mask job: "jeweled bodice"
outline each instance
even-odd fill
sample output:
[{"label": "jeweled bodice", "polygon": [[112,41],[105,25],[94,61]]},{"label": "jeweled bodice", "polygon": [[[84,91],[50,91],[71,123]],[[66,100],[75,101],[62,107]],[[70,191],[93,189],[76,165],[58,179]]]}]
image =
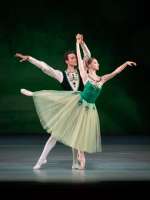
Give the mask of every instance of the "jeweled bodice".
[{"label": "jeweled bodice", "polygon": [[102,84],[101,86],[97,86],[92,83],[89,81],[88,80],[86,84],[85,84],[83,92],[80,93],[81,98],[88,102],[89,103],[95,103],[95,102],[97,98],[100,94],[102,88]]}]

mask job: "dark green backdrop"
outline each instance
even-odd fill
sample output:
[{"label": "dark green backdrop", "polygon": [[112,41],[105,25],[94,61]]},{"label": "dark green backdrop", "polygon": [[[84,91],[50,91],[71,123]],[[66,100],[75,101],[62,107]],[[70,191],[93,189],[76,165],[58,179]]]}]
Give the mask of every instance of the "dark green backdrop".
[{"label": "dark green backdrop", "polygon": [[56,2],[46,1],[38,1],[34,2],[28,1],[6,1],[1,4],[0,13],[0,133],[39,133],[44,132],[40,124],[34,108],[32,98],[23,96],[19,92],[20,88],[26,88],[35,91],[45,89],[61,89],[57,82],[44,74],[38,69],[30,63],[19,63],[14,57],[15,52],[19,52],[31,55],[46,62],[52,66],[62,70],[66,68],[63,59],[64,52],[68,50],[75,50],[75,34],[79,32],[84,34],[85,40],[91,51],[93,56],[97,57],[100,63],[100,74],[108,73],[127,60],[135,60],[139,65],[135,68],[129,67],[123,72],[104,86],[101,95],[97,101],[97,106],[100,116],[101,124],[101,128],[103,135],[108,134],[149,134],[149,104],[150,100],[149,95],[149,64],[150,30],[147,5],[142,1],[129,0],[119,1],[106,0],[86,2],[76,1],[60,1]]}]

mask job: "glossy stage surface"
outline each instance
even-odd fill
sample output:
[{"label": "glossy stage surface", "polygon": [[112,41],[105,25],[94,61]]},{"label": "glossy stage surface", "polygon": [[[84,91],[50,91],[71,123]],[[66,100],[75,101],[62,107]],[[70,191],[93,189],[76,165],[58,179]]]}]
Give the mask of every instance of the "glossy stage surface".
[{"label": "glossy stage surface", "polygon": [[89,154],[86,155],[87,165],[85,170],[71,170],[72,162],[72,153],[70,148],[59,143],[58,142],[49,155],[47,164],[43,166],[40,170],[33,170],[32,168],[36,162],[41,152],[48,137],[47,135],[42,135],[38,136],[34,135],[23,136],[21,135],[4,135],[0,136],[0,181],[3,182],[9,181],[34,182],[44,182],[48,183],[52,182],[63,183],[91,183],[113,181],[145,181],[150,180],[150,138],[145,136],[106,136],[102,138],[102,144],[103,150],[101,153]]}]

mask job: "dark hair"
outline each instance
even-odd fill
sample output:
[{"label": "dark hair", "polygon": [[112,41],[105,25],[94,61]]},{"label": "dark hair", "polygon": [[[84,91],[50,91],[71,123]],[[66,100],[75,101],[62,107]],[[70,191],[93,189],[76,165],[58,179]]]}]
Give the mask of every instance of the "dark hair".
[{"label": "dark hair", "polygon": [[92,62],[95,58],[93,57],[91,57],[87,59],[86,62],[87,65],[91,64]]},{"label": "dark hair", "polygon": [[65,61],[68,60],[68,55],[71,54],[75,54],[75,55],[77,54],[73,51],[67,51],[66,53],[65,51],[64,58]]},{"label": "dark hair", "polygon": [[94,57],[90,57],[90,58],[85,59],[85,69],[87,72],[88,74],[89,70],[89,66],[87,65],[90,65],[95,58]]}]

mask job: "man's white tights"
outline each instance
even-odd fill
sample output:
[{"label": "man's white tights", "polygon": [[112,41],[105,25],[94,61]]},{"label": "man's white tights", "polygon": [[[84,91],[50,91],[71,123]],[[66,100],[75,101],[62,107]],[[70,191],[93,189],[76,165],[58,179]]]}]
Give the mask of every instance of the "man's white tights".
[{"label": "man's white tights", "polygon": [[[47,163],[47,157],[49,153],[53,148],[56,144],[57,140],[52,136],[50,136],[44,147],[43,151],[35,166],[34,165],[33,169],[40,169],[42,165]],[[79,167],[80,167],[78,163],[77,156],[78,151],[76,149],[72,149],[73,158],[72,169],[79,169]],[[22,89],[20,90],[23,95],[29,96],[33,96],[33,92],[30,91],[25,89]]]}]

